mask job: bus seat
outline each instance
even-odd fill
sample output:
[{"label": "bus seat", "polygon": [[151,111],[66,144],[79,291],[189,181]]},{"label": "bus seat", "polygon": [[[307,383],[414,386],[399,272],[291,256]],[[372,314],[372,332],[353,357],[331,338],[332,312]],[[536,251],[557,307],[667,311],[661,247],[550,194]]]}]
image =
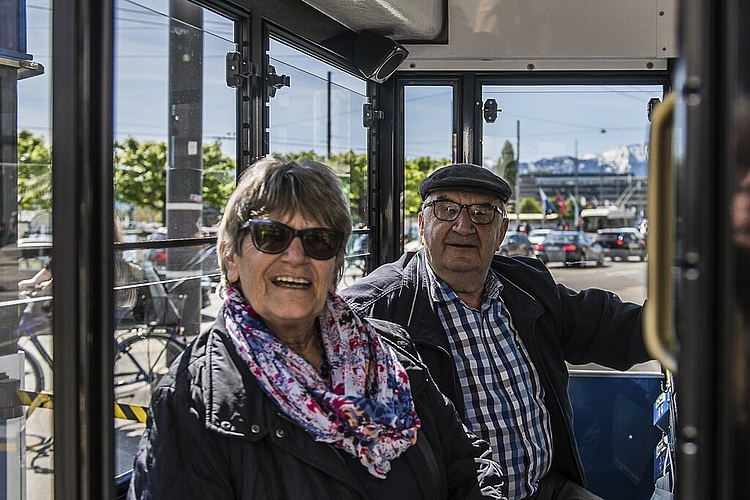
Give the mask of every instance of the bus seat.
[{"label": "bus seat", "polygon": [[589,490],[608,500],[649,500],[654,491],[654,450],[661,437],[661,431],[653,425],[653,406],[662,389],[664,378],[662,374],[654,372],[620,372],[600,370],[571,370],[569,390],[574,413],[574,428]]}]

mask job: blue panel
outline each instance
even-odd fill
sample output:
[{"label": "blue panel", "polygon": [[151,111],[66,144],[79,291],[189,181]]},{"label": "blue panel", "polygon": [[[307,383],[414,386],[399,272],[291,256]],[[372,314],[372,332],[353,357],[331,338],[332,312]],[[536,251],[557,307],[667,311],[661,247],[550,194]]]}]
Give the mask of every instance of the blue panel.
[{"label": "blue panel", "polygon": [[573,407],[575,432],[590,491],[608,500],[649,500],[654,490],[654,450],[662,434],[653,424],[653,403],[660,394],[663,378],[648,374],[624,374],[608,372],[579,372],[572,374],[570,381],[570,394]]},{"label": "blue panel", "polygon": [[0,500],[7,500],[7,490],[6,486],[8,483],[8,442],[7,435],[8,431],[7,426],[7,420],[2,420],[0,423],[0,445],[4,451],[0,453]]}]

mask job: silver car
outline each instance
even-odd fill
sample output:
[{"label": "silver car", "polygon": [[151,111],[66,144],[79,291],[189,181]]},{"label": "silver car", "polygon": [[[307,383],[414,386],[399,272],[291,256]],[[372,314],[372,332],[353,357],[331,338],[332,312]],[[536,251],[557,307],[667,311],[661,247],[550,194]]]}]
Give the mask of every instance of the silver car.
[{"label": "silver car", "polygon": [[597,266],[603,266],[605,256],[601,245],[593,241],[585,232],[579,231],[553,231],[547,237],[541,245],[537,246],[537,257],[545,263],[556,262],[560,262],[567,266],[574,265],[584,266],[593,261]]}]

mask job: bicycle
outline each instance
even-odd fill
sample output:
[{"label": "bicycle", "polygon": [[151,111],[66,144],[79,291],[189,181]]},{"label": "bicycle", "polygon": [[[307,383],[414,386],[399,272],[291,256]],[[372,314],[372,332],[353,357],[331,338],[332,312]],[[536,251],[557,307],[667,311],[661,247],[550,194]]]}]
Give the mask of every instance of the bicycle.
[{"label": "bicycle", "polygon": [[181,324],[183,307],[187,296],[182,294],[177,296],[141,297],[141,301],[145,303],[145,311],[146,323],[134,327],[115,338],[115,352],[113,372],[115,397],[115,401],[144,406],[148,405],[152,391],[167,372],[172,363],[184,350],[187,344],[184,329]]},{"label": "bicycle", "polygon": [[[113,372],[115,401],[144,406],[148,405],[151,392],[174,360],[185,348],[187,344],[181,321],[186,295],[168,296],[140,298],[145,304],[144,321],[132,323],[125,332],[115,335]],[[52,373],[54,360],[39,337],[52,334],[48,307],[53,297],[37,298],[38,288],[27,292],[22,292],[28,299],[21,316],[18,328],[18,348],[25,352],[24,389],[36,392],[45,391],[45,369]],[[115,318],[118,325],[123,319],[124,311],[118,311]],[[29,343],[35,348],[41,360],[29,349]]]},{"label": "bicycle", "polygon": [[346,255],[344,271],[342,275],[341,282],[342,287],[346,287],[356,282],[367,274],[367,255],[352,255],[347,257]]},{"label": "bicycle", "polygon": [[21,291],[21,296],[27,300],[22,312],[17,330],[18,338],[18,349],[25,352],[23,388],[37,392],[44,390],[45,377],[43,365],[29,350],[27,346],[28,341],[36,349],[44,362],[51,371],[52,365],[52,357],[45,348],[39,337],[51,334],[50,315],[51,297],[37,297],[42,287],[38,285],[32,289]]}]

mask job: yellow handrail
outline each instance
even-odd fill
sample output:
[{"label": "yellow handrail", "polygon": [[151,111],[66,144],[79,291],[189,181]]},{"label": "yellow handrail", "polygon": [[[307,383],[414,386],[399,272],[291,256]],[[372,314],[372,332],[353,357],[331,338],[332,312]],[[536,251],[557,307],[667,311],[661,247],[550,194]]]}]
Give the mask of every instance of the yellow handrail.
[{"label": "yellow handrail", "polygon": [[674,327],[674,285],[672,280],[674,187],[672,163],[672,141],[676,95],[671,93],[653,111],[650,141],[648,203],[649,208],[648,263],[648,296],[644,312],[644,339],[648,352],[668,370],[677,373],[678,342]]}]

